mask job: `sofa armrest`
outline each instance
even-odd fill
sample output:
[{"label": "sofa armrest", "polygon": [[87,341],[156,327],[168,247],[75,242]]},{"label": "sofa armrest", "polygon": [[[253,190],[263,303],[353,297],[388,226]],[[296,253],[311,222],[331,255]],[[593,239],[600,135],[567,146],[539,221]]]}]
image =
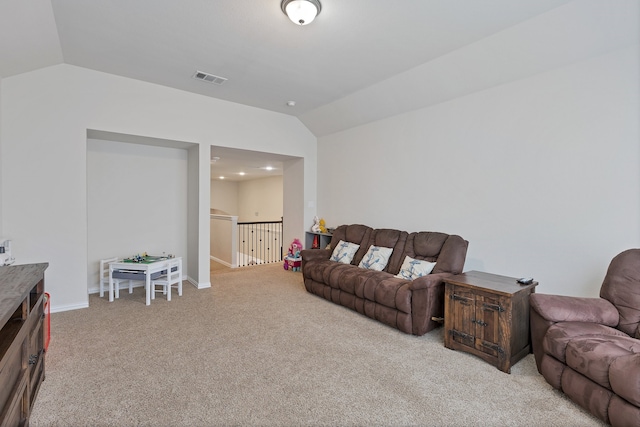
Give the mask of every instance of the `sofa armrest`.
[{"label": "sofa armrest", "polygon": [[409,283],[409,288],[412,292],[412,334],[420,336],[441,325],[433,318],[440,318],[444,316],[444,278],[454,275],[451,273],[438,273],[427,275],[416,279]]},{"label": "sofa armrest", "polygon": [[300,254],[302,258],[301,267],[302,274],[305,281],[307,277],[307,264],[311,261],[315,261],[328,260],[331,255],[331,251],[328,249],[307,249],[301,251]]},{"label": "sofa armrest", "polygon": [[531,309],[537,313],[545,320],[553,323],[571,321],[596,323],[612,327],[617,326],[619,321],[619,314],[615,306],[608,301],[602,298],[585,298],[566,296],[542,294],[535,293],[530,295],[530,303]]},{"label": "sofa armrest", "polygon": [[416,290],[425,289],[443,283],[444,279],[454,275],[451,273],[439,273],[435,274],[428,274],[413,280],[410,284],[410,289],[414,291]]},{"label": "sofa armrest", "polygon": [[319,260],[329,259],[331,255],[331,251],[328,249],[307,249],[300,252],[303,261]]}]

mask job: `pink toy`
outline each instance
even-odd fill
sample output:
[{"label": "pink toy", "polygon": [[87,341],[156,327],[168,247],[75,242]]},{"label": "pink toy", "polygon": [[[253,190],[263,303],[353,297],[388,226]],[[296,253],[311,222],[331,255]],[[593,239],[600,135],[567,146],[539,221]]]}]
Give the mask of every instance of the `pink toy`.
[{"label": "pink toy", "polygon": [[291,244],[288,250],[287,256],[285,257],[283,266],[285,270],[300,271],[302,258],[301,259],[300,252],[302,249],[302,245],[299,239],[295,238]]}]

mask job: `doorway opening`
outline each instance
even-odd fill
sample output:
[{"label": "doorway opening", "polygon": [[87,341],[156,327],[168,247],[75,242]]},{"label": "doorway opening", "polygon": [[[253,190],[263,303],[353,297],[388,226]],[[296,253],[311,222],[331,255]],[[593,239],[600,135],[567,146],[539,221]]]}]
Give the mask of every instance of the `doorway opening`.
[{"label": "doorway opening", "polygon": [[286,227],[285,214],[285,179],[302,179],[302,176],[287,177],[286,169],[289,162],[303,161],[302,159],[269,153],[212,146],[211,151],[211,224],[210,230],[211,260],[211,272],[218,272],[225,269],[278,262],[282,262]]}]

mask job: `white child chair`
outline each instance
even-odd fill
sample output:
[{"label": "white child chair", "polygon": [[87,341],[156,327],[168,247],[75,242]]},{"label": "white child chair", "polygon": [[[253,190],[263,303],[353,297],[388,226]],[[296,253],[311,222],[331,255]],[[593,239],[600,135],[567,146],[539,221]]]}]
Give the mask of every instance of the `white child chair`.
[{"label": "white child chair", "polygon": [[[172,287],[176,287],[178,290],[178,295],[182,297],[182,263],[180,258],[174,258],[167,261],[166,266],[166,274],[164,274],[155,279],[151,279],[151,298],[155,300],[155,292],[161,292],[167,296],[167,301],[171,301],[171,291]],[[157,289],[156,286],[161,286],[161,289]]]},{"label": "white child chair", "polygon": [[[100,297],[104,297],[104,289],[107,288],[108,290],[109,282],[109,265],[110,263],[118,261],[117,257],[100,260]],[[121,279],[114,278],[113,281],[115,290],[119,289],[120,285]],[[132,283],[133,282],[129,281],[129,292],[132,293]],[[118,291],[114,293],[118,296]]]},{"label": "white child chair", "polygon": [[[117,257],[100,260],[100,297],[104,297],[104,288],[108,289],[109,285],[109,265],[110,263],[118,261]],[[113,280],[114,286],[114,290],[115,298],[119,298],[119,291],[121,282],[126,281],[122,279],[114,278]],[[133,291],[133,280],[128,280],[128,286],[130,295]]]}]

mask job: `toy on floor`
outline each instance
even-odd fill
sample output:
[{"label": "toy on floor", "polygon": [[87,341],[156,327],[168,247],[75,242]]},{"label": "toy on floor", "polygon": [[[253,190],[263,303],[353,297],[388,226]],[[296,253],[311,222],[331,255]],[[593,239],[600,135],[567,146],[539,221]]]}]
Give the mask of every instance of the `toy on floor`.
[{"label": "toy on floor", "polygon": [[284,260],[284,266],[283,266],[285,270],[290,270],[295,272],[300,271],[302,258],[301,257],[300,252],[302,249],[302,245],[299,239],[295,238],[288,249],[288,253]]}]

